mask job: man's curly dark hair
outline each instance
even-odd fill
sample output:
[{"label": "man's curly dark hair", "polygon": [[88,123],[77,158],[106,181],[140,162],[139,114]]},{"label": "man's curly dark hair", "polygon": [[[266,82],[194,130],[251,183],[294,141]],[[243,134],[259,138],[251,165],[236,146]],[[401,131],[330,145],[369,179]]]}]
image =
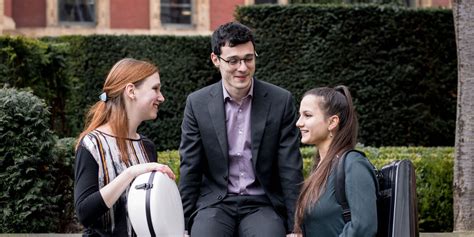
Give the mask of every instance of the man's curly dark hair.
[{"label": "man's curly dark hair", "polygon": [[255,49],[255,41],[253,33],[248,27],[238,22],[230,22],[220,26],[213,32],[211,40],[211,44],[213,53],[217,55],[221,55],[221,48],[227,44],[229,47],[233,47],[237,45],[246,43],[251,41]]}]

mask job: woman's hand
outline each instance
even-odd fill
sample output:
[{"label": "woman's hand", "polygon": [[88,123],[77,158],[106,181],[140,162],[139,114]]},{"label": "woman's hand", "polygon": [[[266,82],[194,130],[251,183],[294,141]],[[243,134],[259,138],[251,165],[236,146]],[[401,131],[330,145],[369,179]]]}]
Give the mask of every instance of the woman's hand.
[{"label": "woman's hand", "polygon": [[111,208],[112,206],[118,199],[123,192],[130,184],[136,176],[149,172],[156,171],[162,172],[175,181],[175,176],[171,169],[166,165],[161,164],[154,162],[150,163],[146,163],[134,165],[129,167],[123,172],[108,184],[101,189],[100,188],[100,192],[107,206],[107,207]]},{"label": "woman's hand", "polygon": [[152,163],[146,163],[134,165],[128,168],[127,169],[130,175],[134,178],[140,175],[148,172],[157,171],[161,172],[165,174],[170,178],[174,180],[175,180],[175,176],[172,170],[166,165],[161,164],[154,162],[150,162]]}]

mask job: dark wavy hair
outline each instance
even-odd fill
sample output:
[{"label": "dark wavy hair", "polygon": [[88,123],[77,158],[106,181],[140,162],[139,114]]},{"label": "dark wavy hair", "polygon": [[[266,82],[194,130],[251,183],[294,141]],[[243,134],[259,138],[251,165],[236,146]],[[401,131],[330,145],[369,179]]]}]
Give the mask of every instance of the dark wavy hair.
[{"label": "dark wavy hair", "polygon": [[220,26],[213,32],[211,40],[211,45],[213,53],[217,55],[221,55],[221,48],[227,44],[231,47],[249,42],[250,41],[253,45],[255,50],[255,41],[253,33],[248,27],[238,22],[230,22]]}]

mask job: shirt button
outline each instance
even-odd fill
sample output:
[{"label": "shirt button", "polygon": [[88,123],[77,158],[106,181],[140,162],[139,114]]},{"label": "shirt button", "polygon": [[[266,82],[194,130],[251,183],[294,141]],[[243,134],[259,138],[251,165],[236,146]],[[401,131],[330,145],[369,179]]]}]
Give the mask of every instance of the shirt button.
[{"label": "shirt button", "polygon": [[241,172],[240,175],[243,176],[245,174]]},{"label": "shirt button", "polygon": [[238,111],[239,113],[242,112],[242,109],[239,109]]}]

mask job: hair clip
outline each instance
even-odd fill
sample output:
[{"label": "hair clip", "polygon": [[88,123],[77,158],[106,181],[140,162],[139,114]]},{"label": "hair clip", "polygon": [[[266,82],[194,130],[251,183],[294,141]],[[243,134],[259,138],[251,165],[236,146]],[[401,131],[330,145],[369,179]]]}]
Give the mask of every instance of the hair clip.
[{"label": "hair clip", "polygon": [[107,102],[108,98],[106,92],[102,92],[104,93],[101,93],[99,97],[101,101],[106,102]]}]

